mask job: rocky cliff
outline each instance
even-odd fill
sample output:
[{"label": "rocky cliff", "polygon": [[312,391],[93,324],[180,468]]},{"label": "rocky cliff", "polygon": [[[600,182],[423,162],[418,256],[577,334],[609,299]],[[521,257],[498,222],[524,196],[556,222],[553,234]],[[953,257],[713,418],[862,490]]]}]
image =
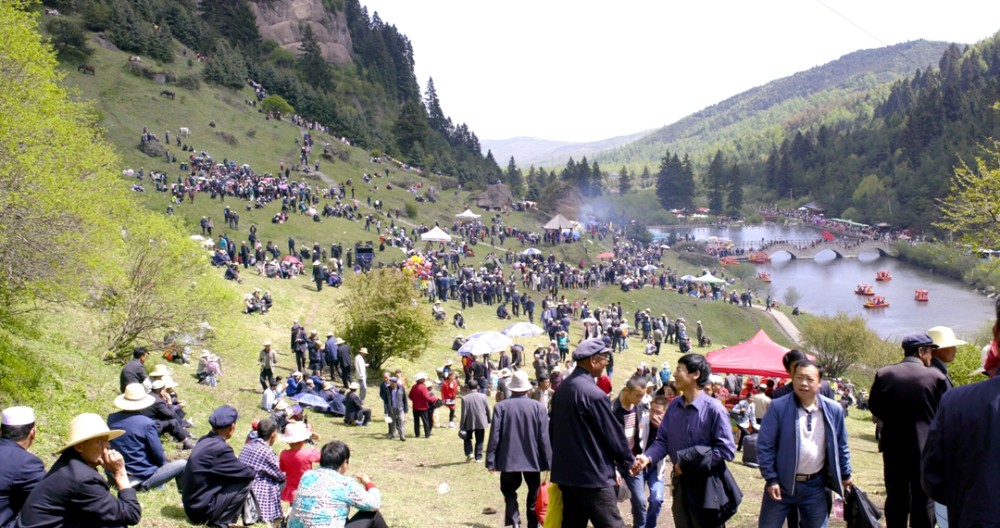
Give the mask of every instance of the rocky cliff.
[{"label": "rocky cliff", "polygon": [[258,28],[263,38],[275,40],[283,47],[297,54],[301,43],[300,23],[310,24],[317,40],[320,44],[325,58],[329,62],[340,64],[350,64],[352,60],[350,54],[352,44],[344,13],[330,13],[324,6],[322,0],[252,0],[251,5],[256,15]]}]

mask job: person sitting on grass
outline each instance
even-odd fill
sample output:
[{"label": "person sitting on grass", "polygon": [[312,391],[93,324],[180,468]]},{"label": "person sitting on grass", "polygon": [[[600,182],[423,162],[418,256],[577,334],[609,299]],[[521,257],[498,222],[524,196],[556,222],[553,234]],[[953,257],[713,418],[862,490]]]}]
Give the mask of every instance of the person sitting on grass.
[{"label": "person sitting on grass", "polygon": [[371,419],[371,409],[365,407],[358,393],[361,384],[353,382],[348,385],[349,391],[346,396],[345,407],[345,421],[348,425],[369,426]]},{"label": "person sitting on grass", "polygon": [[[304,473],[296,493],[288,523],[288,528],[313,528],[337,526],[384,528],[388,526],[378,510],[381,506],[381,494],[367,474],[360,473],[352,477],[346,475],[349,469],[350,449],[344,442],[334,440],[323,446],[320,459],[320,467]],[[351,506],[360,510],[352,518],[348,518]]]},{"label": "person sitting on grass", "polygon": [[281,495],[281,501],[291,503],[303,475],[313,468],[313,464],[320,460],[320,451],[310,446],[306,448],[306,443],[313,438],[319,439],[318,435],[314,435],[304,424],[291,424],[280,438],[280,440],[289,444],[289,448],[281,452],[279,456],[279,466],[286,476],[286,483]]}]

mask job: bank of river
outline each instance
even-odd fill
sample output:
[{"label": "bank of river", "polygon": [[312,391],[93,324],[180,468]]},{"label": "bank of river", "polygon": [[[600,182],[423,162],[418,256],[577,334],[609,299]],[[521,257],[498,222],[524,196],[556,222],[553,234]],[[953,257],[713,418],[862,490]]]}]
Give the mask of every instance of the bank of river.
[{"label": "bank of river", "polygon": [[[788,289],[794,287],[800,296],[799,307],[806,312],[828,315],[843,312],[864,317],[871,328],[884,338],[898,340],[903,336],[938,325],[950,326],[963,336],[971,337],[992,325],[994,316],[993,302],[960,281],[927,271],[898,259],[880,256],[876,253],[863,253],[859,259],[837,259],[832,252],[825,252],[813,260],[796,260],[783,253],[776,254],[770,263],[757,266],[758,270],[770,273],[772,294],[778,301],[784,301]],[[765,225],[729,228],[702,227],[674,230],[679,234],[691,234],[698,241],[713,236],[729,238],[735,242],[748,242],[764,240],[814,240],[820,238],[820,233],[807,227]],[[859,282],[874,285],[876,294],[885,296],[890,303],[888,308],[866,310],[863,306],[865,298],[853,292]],[[914,300],[915,289],[929,290],[930,303],[921,303]],[[879,270],[891,271],[894,280],[881,283],[874,280]]]}]

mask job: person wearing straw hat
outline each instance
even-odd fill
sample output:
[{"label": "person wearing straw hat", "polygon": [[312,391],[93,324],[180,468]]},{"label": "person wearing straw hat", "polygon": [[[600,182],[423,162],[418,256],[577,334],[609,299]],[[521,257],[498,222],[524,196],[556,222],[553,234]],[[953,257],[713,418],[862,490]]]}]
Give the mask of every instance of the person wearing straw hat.
[{"label": "person wearing straw hat", "polygon": [[235,523],[251,490],[251,483],[257,472],[239,461],[227,441],[235,433],[238,414],[236,409],[225,404],[215,410],[208,419],[213,431],[199,439],[188,460],[188,465],[184,473],[182,490],[182,504],[191,523],[222,527]]},{"label": "person wearing straw hat", "polygon": [[354,359],[354,365],[355,375],[357,379],[357,383],[360,388],[359,396],[361,401],[365,401],[367,390],[367,365],[366,358],[369,353],[367,347],[361,347]]},{"label": "person wearing straw hat", "polygon": [[538,528],[538,521],[534,509],[540,484],[540,472],[550,470],[551,453],[548,412],[543,404],[526,396],[532,387],[525,371],[519,370],[512,375],[509,386],[511,396],[495,405],[486,454],[486,467],[491,472],[500,471],[500,486],[505,502],[504,526],[522,526],[516,493],[523,480],[527,485],[527,528]]},{"label": "person wearing straw hat", "polygon": [[432,433],[432,413],[434,405],[437,400],[430,392],[426,385],[427,374],[422,371],[414,375],[414,384],[410,389],[408,395],[411,402],[411,406],[414,416],[414,425],[415,437],[420,438],[421,423],[424,425],[425,438],[429,438]]},{"label": "person wearing straw hat", "polygon": [[156,400],[152,395],[146,394],[141,385],[135,383],[127,385],[125,393],[114,399],[114,404],[120,411],[108,415],[108,427],[124,430],[125,434],[111,441],[111,446],[123,455],[130,480],[138,492],[159,487],[175,478],[180,490],[181,477],[186,465],[186,460],[167,461],[155,422],[140,411],[153,405]]},{"label": "person wearing straw hat", "polygon": [[[45,477],[31,492],[20,513],[18,526],[25,528],[36,528],[52,526],[90,528],[135,525],[141,521],[141,506],[137,499],[136,490],[131,486],[122,455],[110,447],[110,441],[125,433],[121,430],[111,430],[99,415],[91,413],[76,415],[69,423],[66,443],[56,452],[59,457]],[[118,490],[118,497],[111,496],[109,484],[97,469],[102,468],[111,475]]]},{"label": "person wearing straw hat", "polygon": [[123,393],[126,387],[130,383],[140,383],[148,388],[151,382],[147,381],[148,376],[144,365],[148,356],[147,351],[145,347],[136,347],[133,351],[133,359],[123,367],[120,373],[120,393]]},{"label": "person wearing straw hat", "polygon": [[927,334],[937,346],[932,352],[931,366],[942,372],[945,376],[948,389],[953,388],[953,383],[948,373],[947,364],[952,363],[955,358],[958,346],[967,344],[967,342],[956,338],[954,331],[950,327],[944,326],[937,326],[928,330]]},{"label": "person wearing straw hat", "polygon": [[349,425],[368,426],[371,421],[371,409],[364,407],[364,404],[358,393],[359,388],[364,387],[357,382],[351,382],[348,386],[349,391],[345,400],[345,411],[344,420]]},{"label": "person wearing straw hat", "polygon": [[169,389],[178,385],[171,378],[165,377],[153,383],[151,395],[154,399],[153,405],[143,408],[140,412],[155,422],[160,435],[168,434],[176,441],[182,443],[181,448],[186,450],[194,448],[194,443],[191,438],[191,434],[188,430],[186,424],[177,414],[172,404],[172,398],[169,393]]},{"label": "person wearing straw hat", "polygon": [[273,370],[277,365],[277,360],[276,353],[272,348],[271,340],[267,340],[263,342],[263,347],[260,351],[258,360],[261,366],[259,381],[263,390],[267,390],[270,385],[274,380]]},{"label": "person wearing straw hat", "polygon": [[17,406],[4,409],[0,418],[0,460],[5,461],[0,467],[0,528],[11,528],[17,516],[28,496],[45,475],[44,465],[38,457],[28,451],[36,438],[35,413],[31,407]]},{"label": "person wearing straw hat", "polygon": [[302,476],[307,471],[312,469],[313,465],[320,460],[320,451],[314,448],[305,448],[306,442],[313,438],[313,434],[305,423],[292,423],[287,426],[284,434],[279,437],[281,441],[289,444],[289,448],[281,452],[279,456],[279,467],[286,477],[286,484],[281,494],[282,501],[291,503]]},{"label": "person wearing straw hat", "polygon": [[389,385],[386,392],[387,396],[386,405],[390,412],[387,415],[389,422],[389,427],[388,438],[393,439],[397,433],[401,441],[405,441],[405,416],[409,409],[406,389],[397,376],[391,376],[389,379]]}]

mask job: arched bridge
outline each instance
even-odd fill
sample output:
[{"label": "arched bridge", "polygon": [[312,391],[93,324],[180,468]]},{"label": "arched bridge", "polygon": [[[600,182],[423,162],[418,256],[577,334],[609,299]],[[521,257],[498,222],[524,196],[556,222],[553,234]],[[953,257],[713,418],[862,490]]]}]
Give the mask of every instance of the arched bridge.
[{"label": "arched bridge", "polygon": [[757,251],[767,253],[770,257],[781,252],[787,253],[794,259],[813,259],[819,254],[825,251],[832,251],[839,258],[857,258],[861,253],[876,251],[882,256],[898,257],[898,253],[889,242],[871,240],[839,239],[833,241],[826,241],[818,242],[814,240],[806,241],[783,241],[770,243]]}]

